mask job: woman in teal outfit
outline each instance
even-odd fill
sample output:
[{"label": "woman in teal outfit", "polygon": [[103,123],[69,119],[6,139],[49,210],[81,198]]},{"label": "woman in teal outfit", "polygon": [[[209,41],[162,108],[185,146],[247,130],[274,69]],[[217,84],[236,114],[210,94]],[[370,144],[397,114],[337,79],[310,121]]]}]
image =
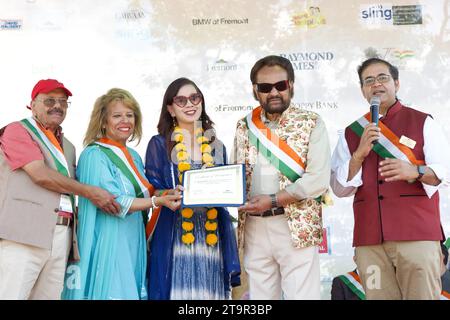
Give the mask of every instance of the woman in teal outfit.
[{"label": "woman in teal outfit", "polygon": [[117,196],[116,200],[121,206],[121,212],[116,215],[109,215],[94,206],[87,198],[79,197],[79,222],[77,231],[81,260],[68,265],[62,299],[147,299],[146,278],[146,252],[145,223],[147,223],[147,210],[152,207],[156,209],[163,205],[175,209],[179,207],[181,197],[176,190],[162,197],[151,196],[155,191],[152,185],[146,180],[142,161],[137,152],[126,146],[127,141],[140,140],[142,133],[142,118],[138,103],[129,92],[122,89],[112,89],[96,100],[84,142],[87,147],[81,154],[77,170],[77,177],[81,182],[102,187]]}]

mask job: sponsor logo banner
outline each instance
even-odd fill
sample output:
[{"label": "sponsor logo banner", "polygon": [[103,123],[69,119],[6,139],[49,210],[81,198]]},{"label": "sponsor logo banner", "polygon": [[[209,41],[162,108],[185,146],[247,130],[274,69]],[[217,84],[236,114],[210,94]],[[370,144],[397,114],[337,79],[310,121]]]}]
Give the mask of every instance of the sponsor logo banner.
[{"label": "sponsor logo banner", "polygon": [[321,25],[322,25],[326,24],[326,20],[324,16],[321,14],[320,9],[319,7],[315,7],[311,6],[308,10],[298,13],[294,14],[292,17],[292,21],[295,26],[300,27],[315,28]]},{"label": "sponsor logo banner", "polygon": [[422,10],[421,5],[408,5],[404,6],[392,6],[393,16],[393,25],[409,25],[422,24]]},{"label": "sponsor logo banner", "polygon": [[224,71],[235,71],[238,69],[238,65],[232,62],[224,60],[225,59],[220,59],[212,63],[207,65],[206,69],[211,72]]},{"label": "sponsor logo banner", "polygon": [[334,59],[334,53],[327,51],[323,52],[309,52],[287,53],[283,53],[279,55],[290,60],[293,66],[294,70],[314,70],[318,68],[323,61],[330,61]]},{"label": "sponsor logo banner", "polygon": [[227,18],[221,17],[223,18],[193,18],[192,20],[192,24],[193,26],[214,25],[245,25],[249,24],[249,19],[247,18]]},{"label": "sponsor logo banner", "polygon": [[18,30],[22,28],[22,20],[18,19],[0,19],[0,30]]},{"label": "sponsor logo banner", "polygon": [[408,48],[397,48],[389,47],[378,50],[372,47],[368,47],[365,51],[366,58],[378,57],[384,59],[388,61],[400,69],[405,69],[408,61],[415,56],[415,51]]},{"label": "sponsor logo banner", "polygon": [[217,112],[249,112],[253,110],[254,106],[234,105],[220,104],[222,105],[220,105],[213,107],[216,113]]},{"label": "sponsor logo banner", "polygon": [[390,4],[383,3],[385,4],[374,4],[367,6],[367,4],[360,6],[361,10],[360,18],[362,23],[370,25],[409,25],[422,24],[422,5],[407,5],[397,6]]}]

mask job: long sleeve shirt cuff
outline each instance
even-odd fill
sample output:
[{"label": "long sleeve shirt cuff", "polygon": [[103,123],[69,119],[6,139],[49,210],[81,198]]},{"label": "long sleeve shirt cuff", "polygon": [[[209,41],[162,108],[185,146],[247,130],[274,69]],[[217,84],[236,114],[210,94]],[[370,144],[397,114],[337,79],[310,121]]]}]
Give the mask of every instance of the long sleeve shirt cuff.
[{"label": "long sleeve shirt cuff", "polygon": [[427,164],[428,167],[432,169],[438,179],[441,180],[441,183],[435,186],[422,183],[423,187],[429,198],[433,196],[435,192],[442,188],[449,186],[449,180],[447,176],[447,171],[445,167],[439,164]]},{"label": "long sleeve shirt cuff", "polygon": [[133,201],[134,201],[134,197],[127,196],[123,195],[121,195],[117,197],[116,200],[120,205],[121,206],[121,210],[119,214],[118,213],[118,217],[122,218],[122,219],[126,217],[127,213],[128,213]]}]

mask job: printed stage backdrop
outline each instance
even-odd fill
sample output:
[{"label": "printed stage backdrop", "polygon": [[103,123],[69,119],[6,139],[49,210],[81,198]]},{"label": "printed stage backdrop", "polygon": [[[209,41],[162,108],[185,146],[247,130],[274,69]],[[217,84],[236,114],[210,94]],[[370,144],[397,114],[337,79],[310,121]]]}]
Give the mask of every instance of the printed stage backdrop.
[{"label": "printed stage backdrop", "polygon": [[[359,1],[291,0],[226,1],[214,0],[104,0],[0,0],[0,126],[31,115],[25,107],[29,102],[31,90],[36,81],[43,78],[55,78],[63,82],[74,94],[64,126],[66,136],[73,141],[80,154],[84,135],[95,99],[113,86],[129,90],[139,101],[144,113],[144,137],[137,149],[143,158],[149,138],[155,134],[164,92],[170,82],[180,76],[192,78],[204,92],[208,111],[215,123],[218,134],[230,151],[236,121],[256,106],[249,78],[250,69],[256,60],[268,54],[282,55],[292,61],[296,72],[294,103],[320,114],[325,120],[333,149],[337,141],[337,133],[369,109],[360,92],[356,68],[367,57],[376,54],[399,66],[401,87],[398,95],[404,103],[431,114],[443,126],[448,140],[450,131],[450,49],[449,0],[396,0],[388,2]],[[321,249],[322,298],[328,300],[332,277],[353,269],[352,230],[353,226],[352,199],[338,199],[334,198],[334,206],[324,209],[324,222],[327,232],[327,247]],[[449,191],[443,191],[441,195],[442,220],[446,234],[450,235]]]}]

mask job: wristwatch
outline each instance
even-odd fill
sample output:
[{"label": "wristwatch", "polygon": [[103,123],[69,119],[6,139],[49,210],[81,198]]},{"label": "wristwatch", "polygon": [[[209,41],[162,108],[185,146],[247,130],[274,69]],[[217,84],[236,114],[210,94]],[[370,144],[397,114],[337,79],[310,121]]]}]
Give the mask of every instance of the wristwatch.
[{"label": "wristwatch", "polygon": [[278,206],[276,194],[271,194],[269,195],[271,199],[271,208],[277,208]]},{"label": "wristwatch", "polygon": [[420,180],[423,176],[425,174],[426,170],[427,167],[422,165],[418,166],[417,165],[418,174],[419,174],[417,178],[417,180]]}]

